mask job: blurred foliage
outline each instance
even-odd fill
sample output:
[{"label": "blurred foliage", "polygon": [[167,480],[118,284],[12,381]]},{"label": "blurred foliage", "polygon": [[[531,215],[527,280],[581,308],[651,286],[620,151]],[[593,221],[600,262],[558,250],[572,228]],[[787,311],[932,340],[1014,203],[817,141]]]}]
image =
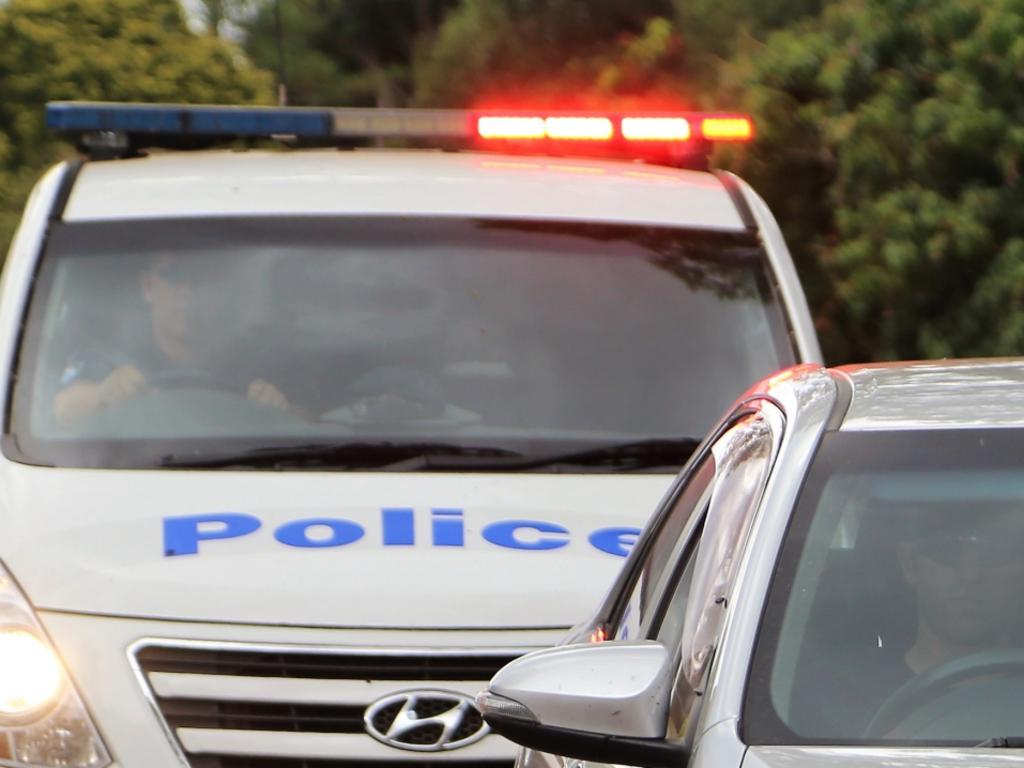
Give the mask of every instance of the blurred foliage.
[{"label": "blurred foliage", "polygon": [[722,87],[757,114],[761,137],[741,169],[776,210],[805,275],[825,275],[812,298],[824,344],[831,359],[880,359],[1024,353],[1024,191],[1019,180],[1024,137],[1024,0],[844,0],[829,5],[820,15],[772,35],[765,42],[745,41],[722,73]]},{"label": "blurred foliage", "polygon": [[433,106],[513,106],[521,104],[579,107],[607,104],[609,96],[615,96],[619,106],[636,99],[677,103],[681,97],[680,72],[683,65],[679,37],[671,20],[674,13],[671,0],[465,0],[445,19],[433,41],[419,50],[415,70],[415,102]]},{"label": "blurred foliage", "polygon": [[713,92],[719,66],[745,37],[761,38],[774,29],[818,12],[825,0],[465,0],[445,18],[434,40],[419,48],[415,72],[416,102],[436,106],[462,106],[472,104],[547,103],[569,106],[608,106],[610,102],[619,108],[647,104],[677,107],[693,105]]},{"label": "blurred foliage", "polygon": [[213,36],[198,36],[190,32],[176,0],[12,0],[0,6],[0,245],[5,252],[31,185],[45,166],[74,152],[45,129],[43,106],[48,100],[96,100],[265,103],[273,99],[272,77],[251,67],[239,49]]},{"label": "blurred foliage", "polygon": [[246,50],[255,63],[280,75],[283,70],[290,105],[404,106],[408,104],[412,86],[412,64],[417,47],[428,44],[447,10],[456,6],[454,0],[265,0],[251,13],[235,12],[235,19],[246,35]]}]

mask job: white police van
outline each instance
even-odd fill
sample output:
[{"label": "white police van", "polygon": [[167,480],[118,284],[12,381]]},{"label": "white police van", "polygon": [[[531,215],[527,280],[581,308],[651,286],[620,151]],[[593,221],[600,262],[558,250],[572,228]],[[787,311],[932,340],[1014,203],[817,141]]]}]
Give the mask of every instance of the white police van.
[{"label": "white police van", "polygon": [[[484,726],[471,698],[500,666],[525,651],[555,643],[609,585],[644,521],[700,437],[748,382],[784,365],[820,357],[804,298],[778,229],[763,202],[734,175],[588,156],[622,154],[698,165],[711,140],[749,137],[749,121],[729,114],[596,115],[151,106],[51,104],[47,122],[79,139],[85,157],[53,168],[36,186],[7,259],[0,300],[0,382],[7,405],[0,469],[0,764],[14,766],[193,766],[203,768],[379,765],[505,765],[514,749]],[[351,144],[384,135],[420,148],[354,150]],[[271,135],[309,148],[245,148]],[[194,149],[232,138],[228,149]]]}]

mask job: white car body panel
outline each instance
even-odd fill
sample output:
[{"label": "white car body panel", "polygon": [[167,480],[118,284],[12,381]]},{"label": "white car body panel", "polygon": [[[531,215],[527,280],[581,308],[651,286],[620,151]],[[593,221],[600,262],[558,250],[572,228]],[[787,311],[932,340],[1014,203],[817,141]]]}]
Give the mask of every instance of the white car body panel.
[{"label": "white car body panel", "polygon": [[732,176],[750,208],[764,247],[778,280],[778,288],[787,306],[792,308],[791,318],[793,334],[803,362],[822,362],[824,358],[813,326],[809,321],[811,314],[789,251],[780,228],[763,199],[747,184],[737,177]]},{"label": "white car body panel", "polygon": [[72,192],[64,215],[67,221],[224,215],[344,215],[469,216],[630,223],[734,231],[744,228],[735,207],[720,182],[707,173],[580,159],[534,158],[466,153],[325,150],[291,154],[278,152],[156,154],[150,158],[85,165]]},{"label": "white car body panel", "polygon": [[[297,626],[463,628],[566,627],[582,617],[596,586],[607,586],[622,563],[621,557],[598,550],[588,542],[589,533],[607,527],[640,527],[670,481],[665,475],[634,476],[472,475],[464,479],[441,474],[288,473],[76,470],[63,472],[55,483],[56,470],[0,464],[0,533],[4,560],[37,608],[109,615]],[[200,542],[196,555],[165,555],[162,519],[226,511],[252,515],[263,523],[257,531],[240,537]],[[280,525],[309,518],[336,518],[360,524],[367,533],[356,543],[321,548],[288,546],[272,535]],[[539,534],[526,526],[516,534],[526,545],[540,538],[567,542],[559,548],[539,552],[498,546],[483,539],[480,530],[490,523],[510,520],[538,521],[562,525],[570,534]],[[411,547],[382,545],[381,508],[413,508],[417,543]],[[432,545],[430,512],[432,508],[464,509],[465,547]],[[554,583],[559,587],[539,600],[537,585]]]}]

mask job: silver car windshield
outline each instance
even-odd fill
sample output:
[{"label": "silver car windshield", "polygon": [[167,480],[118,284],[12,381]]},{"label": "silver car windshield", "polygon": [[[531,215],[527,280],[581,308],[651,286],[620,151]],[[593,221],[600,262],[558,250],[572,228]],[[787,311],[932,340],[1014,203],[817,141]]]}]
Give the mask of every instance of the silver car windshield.
[{"label": "silver car windshield", "polygon": [[826,436],[801,495],[772,588],[748,687],[744,718],[744,737],[753,744],[912,745],[977,745],[989,739],[1024,734],[1024,715],[1019,705],[1024,690],[1024,469],[1020,464],[1024,433],[1016,429],[834,433]]},{"label": "silver car windshield", "polygon": [[17,374],[7,451],[24,461],[71,466],[223,466],[266,465],[372,469],[465,468],[558,471],[575,462],[592,472],[621,469],[621,455],[586,451],[638,445],[633,467],[665,470],[679,464],[718,414],[753,380],[795,360],[782,313],[768,277],[764,254],[751,235],[565,223],[389,218],[260,218],[62,223],[52,227],[29,310]]}]

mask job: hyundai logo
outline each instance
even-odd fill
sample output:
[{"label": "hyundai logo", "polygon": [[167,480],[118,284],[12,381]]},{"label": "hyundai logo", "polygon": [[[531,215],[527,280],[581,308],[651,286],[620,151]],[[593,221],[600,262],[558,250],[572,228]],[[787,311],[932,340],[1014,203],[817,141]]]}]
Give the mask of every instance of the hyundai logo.
[{"label": "hyundai logo", "polygon": [[472,698],[458,692],[426,689],[400,692],[377,700],[366,709],[364,719],[366,731],[375,739],[394,748],[424,752],[437,752],[457,749],[475,743],[489,733],[489,728],[474,705]]}]

